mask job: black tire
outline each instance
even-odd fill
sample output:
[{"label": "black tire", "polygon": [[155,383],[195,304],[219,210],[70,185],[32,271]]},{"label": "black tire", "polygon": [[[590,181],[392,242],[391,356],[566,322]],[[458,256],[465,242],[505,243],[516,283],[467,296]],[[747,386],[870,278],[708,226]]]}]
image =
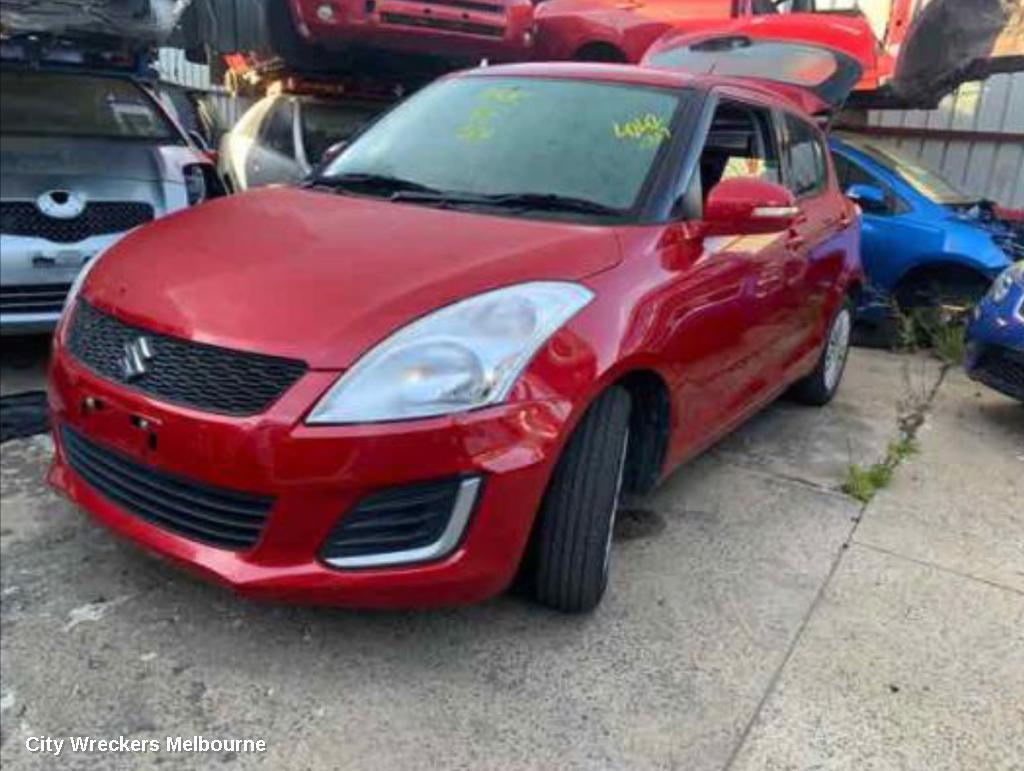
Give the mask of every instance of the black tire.
[{"label": "black tire", "polygon": [[[790,394],[796,401],[813,406],[824,406],[833,399],[841,382],[848,356],[854,315],[854,306],[850,298],[845,298],[831,319],[820,358],[813,372],[796,383],[791,389]],[[843,347],[838,353],[840,357],[837,363],[831,365],[838,366],[838,370],[830,369],[830,355],[837,343]],[[835,340],[839,325],[846,323],[845,341]]]},{"label": "black tire", "polygon": [[571,437],[558,462],[539,510],[524,582],[534,600],[550,608],[569,613],[588,612],[598,605],[607,586],[611,535],[621,487],[630,419],[630,397],[624,389],[613,386],[592,404]]}]

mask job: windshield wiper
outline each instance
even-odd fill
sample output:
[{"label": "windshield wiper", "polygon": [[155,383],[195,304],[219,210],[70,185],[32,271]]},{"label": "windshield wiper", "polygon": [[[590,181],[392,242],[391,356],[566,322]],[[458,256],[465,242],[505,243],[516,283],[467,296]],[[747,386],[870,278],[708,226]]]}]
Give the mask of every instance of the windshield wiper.
[{"label": "windshield wiper", "polygon": [[387,196],[393,201],[402,201],[435,204],[443,207],[463,205],[527,210],[558,211],[607,216],[622,216],[624,211],[591,200],[556,194],[530,192],[501,194],[479,194],[456,191],[444,191],[414,181],[392,176],[373,174],[345,174],[331,177],[316,177],[306,184],[311,187],[323,186],[333,189],[373,191]]},{"label": "windshield wiper", "polygon": [[443,192],[418,182],[388,175],[364,173],[353,173],[334,176],[323,176],[315,177],[307,183],[308,187],[325,187],[331,189],[354,190],[361,190],[367,192],[377,192],[383,195],[392,196],[398,193],[409,192],[423,193],[429,195],[443,196]]},{"label": "windshield wiper", "polygon": [[553,194],[537,193],[482,194],[418,190],[396,191],[391,200],[431,203],[435,203],[441,206],[453,206],[464,205],[525,210],[559,211],[609,216],[621,216],[623,211],[591,200]]},{"label": "windshield wiper", "polygon": [[481,196],[481,201],[487,205],[535,210],[572,212],[608,216],[620,216],[624,214],[622,210],[588,199],[556,194],[524,192]]}]

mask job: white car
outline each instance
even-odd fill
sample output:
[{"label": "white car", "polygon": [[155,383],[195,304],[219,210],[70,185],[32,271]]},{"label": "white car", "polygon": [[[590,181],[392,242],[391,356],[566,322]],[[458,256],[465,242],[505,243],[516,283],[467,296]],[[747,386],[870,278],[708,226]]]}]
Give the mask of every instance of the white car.
[{"label": "white car", "polygon": [[68,290],[83,265],[130,230],[221,192],[214,166],[161,107],[147,86],[131,75],[120,72],[90,72],[3,65],[3,98],[0,102],[2,149],[0,168],[0,334],[9,335],[48,333],[57,324]]},{"label": "white car", "polygon": [[229,190],[236,191],[273,183],[290,183],[299,181],[319,163],[326,151],[337,143],[346,141],[365,125],[389,107],[388,103],[327,100],[312,96],[279,93],[266,96],[254,104],[222,139],[219,154],[219,171]]}]

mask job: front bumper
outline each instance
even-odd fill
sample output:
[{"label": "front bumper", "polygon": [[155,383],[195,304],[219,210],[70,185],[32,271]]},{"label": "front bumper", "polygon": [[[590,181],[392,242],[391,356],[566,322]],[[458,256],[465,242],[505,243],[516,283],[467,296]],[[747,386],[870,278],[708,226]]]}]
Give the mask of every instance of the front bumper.
[{"label": "front bumper", "polygon": [[57,244],[38,237],[3,235],[0,239],[0,332],[3,336],[48,333],[53,331],[61,315],[64,295],[85,263],[115,242],[122,234],[91,236],[79,243]]},{"label": "front bumper", "polygon": [[474,11],[443,5],[425,7],[421,4],[399,0],[390,0],[369,13],[359,5],[346,6],[332,19],[320,19],[316,13],[317,3],[307,1],[299,3],[298,14],[307,37],[314,42],[330,47],[359,44],[412,53],[436,55],[441,50],[446,57],[465,58],[487,57],[500,61],[517,61],[529,58],[533,48],[532,15],[526,7],[499,13]]},{"label": "front bumper", "polygon": [[967,330],[967,342],[964,364],[965,370],[971,378],[1024,403],[1024,287],[1016,286],[1000,306],[995,305],[989,297],[985,298],[976,310]]},{"label": "front bumper", "polygon": [[[570,404],[559,401],[536,401],[511,404],[463,415],[401,423],[360,426],[310,427],[301,422],[304,414],[333,381],[337,373],[310,371],[264,414],[250,418],[228,418],[164,404],[95,376],[66,353],[58,338],[51,366],[49,393],[57,451],[48,477],[51,484],[101,523],[143,547],[242,594],[281,601],[361,607],[418,607],[476,602],[504,591],[515,575],[571,413]],[[238,551],[204,544],[157,526],[109,500],[70,467],[59,429],[66,425],[93,442],[161,471],[223,488],[271,496],[275,499],[256,546]],[[482,483],[466,528],[453,551],[432,562],[386,567],[335,568],[320,559],[321,548],[340,518],[370,494],[402,485],[452,477],[479,478]]]}]

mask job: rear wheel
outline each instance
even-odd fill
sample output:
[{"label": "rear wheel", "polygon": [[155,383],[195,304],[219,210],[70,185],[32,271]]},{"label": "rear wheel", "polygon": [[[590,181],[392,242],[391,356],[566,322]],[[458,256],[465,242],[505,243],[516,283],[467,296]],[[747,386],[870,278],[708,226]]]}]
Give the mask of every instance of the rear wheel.
[{"label": "rear wheel", "polygon": [[840,384],[848,356],[853,325],[853,303],[847,298],[843,302],[833,317],[827,335],[826,342],[817,365],[812,373],[794,385],[791,391],[794,398],[800,402],[814,406],[823,406],[832,400]]},{"label": "rear wheel", "polygon": [[525,576],[529,592],[538,603],[563,612],[584,612],[592,610],[600,601],[607,586],[615,515],[621,492],[629,434],[630,398],[624,388],[612,387],[591,406],[571,437],[557,465],[541,505]]}]

